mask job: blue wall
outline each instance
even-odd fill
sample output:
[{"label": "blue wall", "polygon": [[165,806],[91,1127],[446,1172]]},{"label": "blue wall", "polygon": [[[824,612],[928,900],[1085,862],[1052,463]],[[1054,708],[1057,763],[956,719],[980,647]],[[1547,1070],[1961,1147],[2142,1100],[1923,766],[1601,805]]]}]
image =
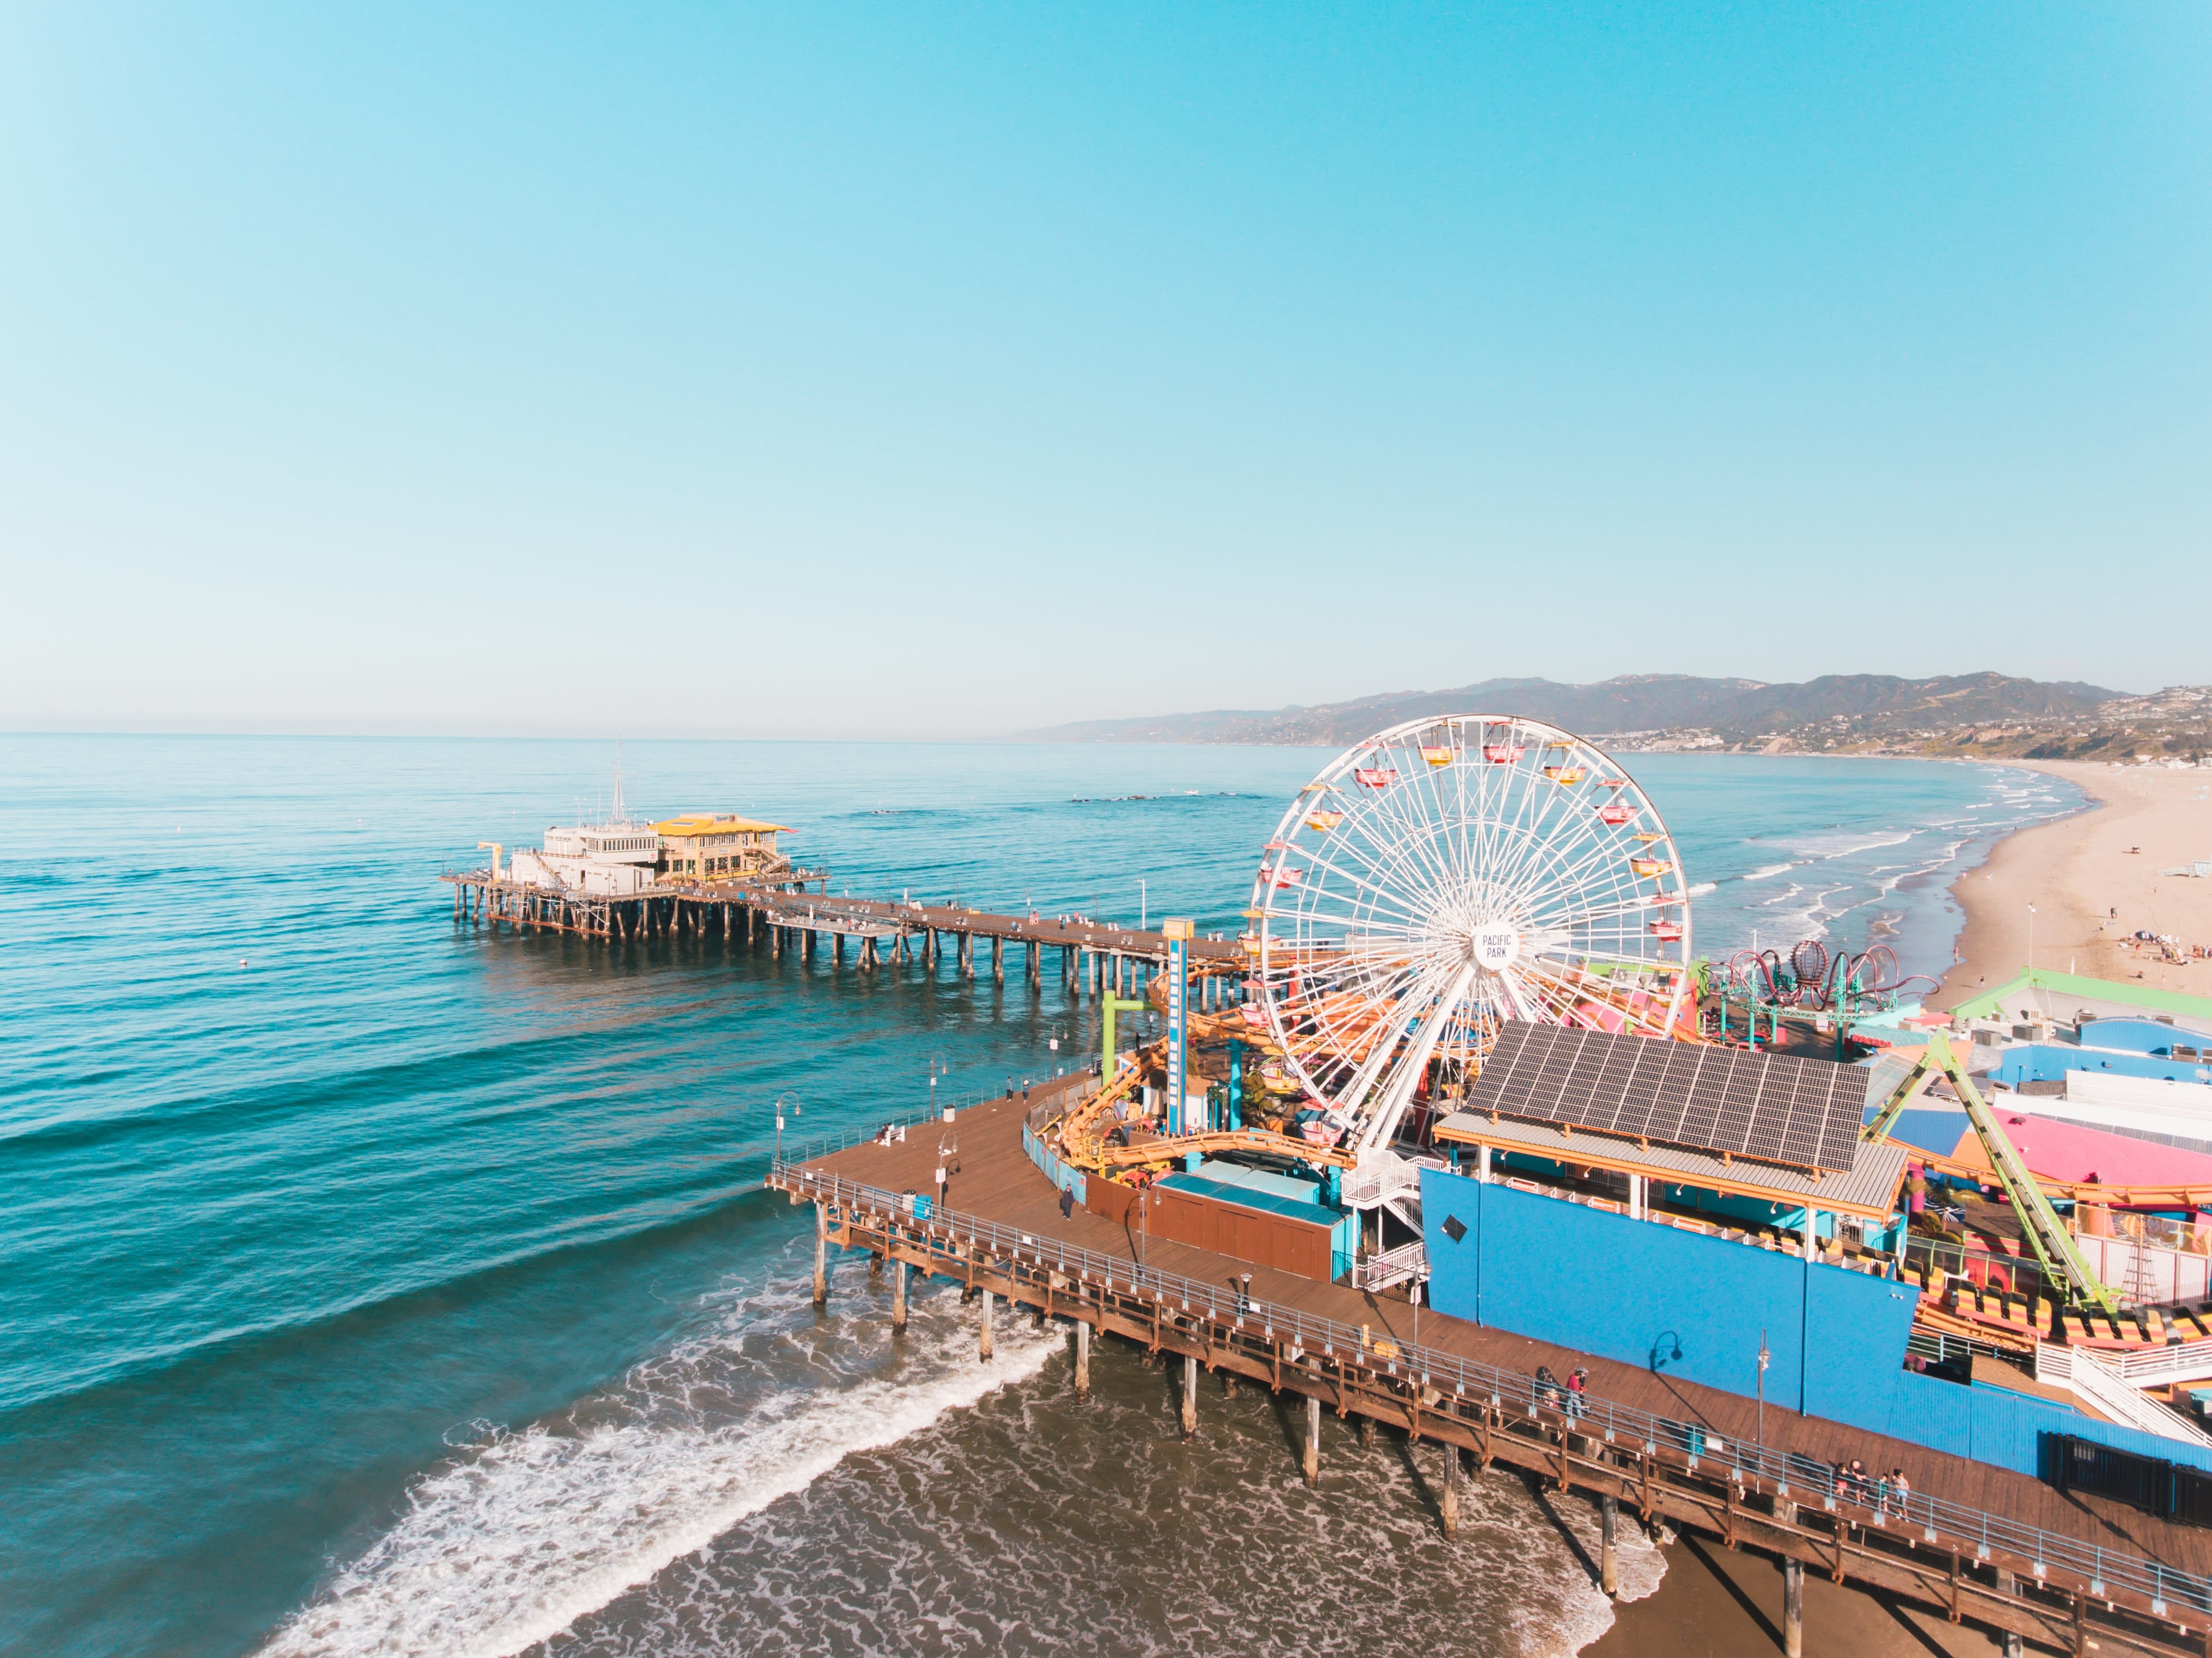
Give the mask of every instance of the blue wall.
[{"label": "blue wall", "polygon": [[[2206,1080],[2199,1072],[2207,1068],[2193,1062],[2138,1053],[2105,1051],[2063,1044],[2027,1044],[2004,1049],[2002,1061],[1990,1073],[1995,1078],[2016,1088],[2024,1081],[2056,1081],[2071,1071],[2087,1071],[2197,1083]],[[2032,1098],[2015,1108],[2033,1108]]]},{"label": "blue wall", "polygon": [[[2212,1469],[2212,1452],[2098,1420],[2033,1395],[1934,1379],[1904,1369],[1905,1342],[1919,1293],[1917,1287],[1424,1169],[1422,1200],[1431,1270],[1430,1302],[1438,1311],[1580,1351],[1639,1365],[1751,1398],[1757,1391],[1756,1355],[1763,1330],[1771,1358],[1765,1397],[1802,1413],[2036,1475],[2038,1435],[2064,1432],[2137,1453]],[[1466,1230],[1455,1243],[1444,1229],[1449,1218]]]}]

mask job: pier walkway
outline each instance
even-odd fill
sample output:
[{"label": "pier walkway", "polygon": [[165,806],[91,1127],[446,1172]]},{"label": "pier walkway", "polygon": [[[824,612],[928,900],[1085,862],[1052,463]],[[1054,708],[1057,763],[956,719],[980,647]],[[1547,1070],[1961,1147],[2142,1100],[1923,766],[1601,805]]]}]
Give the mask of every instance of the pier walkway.
[{"label": "pier walkway", "polygon": [[[855,945],[854,965],[866,969],[910,959],[933,965],[948,951],[964,976],[975,975],[977,941],[987,944],[991,975],[1003,983],[1010,946],[1020,945],[1028,981],[1041,981],[1044,951],[1058,950],[1060,978],[1073,992],[1139,989],[1145,975],[1166,966],[1170,944],[1164,933],[1079,917],[1000,914],[951,903],[902,902],[827,894],[825,874],[803,871],[771,881],[659,883],[641,894],[615,897],[532,885],[478,870],[441,876],[453,888],[455,920],[623,940],[691,933],[754,941],[764,931],[769,948],[778,955],[789,943],[810,957],[825,938],[840,963],[848,939]],[[1205,981],[1199,1005],[1222,1006],[1234,997],[1227,981],[1241,975],[1245,958],[1235,939],[1193,938],[1188,947],[1194,969]]]},{"label": "pier walkway", "polygon": [[[1109,1330],[1186,1358],[1184,1429],[1194,1430],[1196,1367],[1224,1370],[1307,1398],[1309,1479],[1317,1468],[1320,1406],[1382,1421],[1435,1443],[1596,1496],[1610,1517],[1615,1503],[1777,1555],[1788,1575],[1806,1566],[1932,1603],[1952,1616],[2079,1655],[2100,1642],[2198,1658],[2212,1654],[2212,1533],[2173,1524],[2106,1499],[2062,1492],[2021,1474],[1766,1405],[1762,1447],[1754,1400],[1416,1309],[1399,1292],[1360,1292],[1163,1240],[1062,1201],[1024,1151],[1022,1127],[1038,1102],[1017,1096],[961,1112],[943,1206],[917,1220],[907,1193],[934,1197],[943,1125],[918,1124],[907,1139],[780,1163],[769,1183],[817,1205],[822,1238],[961,1279],[975,1291],[1004,1296],[1078,1322],[1079,1387],[1086,1380],[1089,1330]],[[1912,1485],[1910,1517],[1832,1486],[1826,1470],[1857,1458],[1871,1471],[1903,1467]],[[1571,1418],[1532,1383],[1540,1364],[1563,1377],[1578,1365],[1589,1371],[1588,1416]],[[1455,1470],[1426,1481],[1448,1526],[1456,1522]],[[1561,1263],[1561,1271],[1603,1271],[1602,1263]]]}]

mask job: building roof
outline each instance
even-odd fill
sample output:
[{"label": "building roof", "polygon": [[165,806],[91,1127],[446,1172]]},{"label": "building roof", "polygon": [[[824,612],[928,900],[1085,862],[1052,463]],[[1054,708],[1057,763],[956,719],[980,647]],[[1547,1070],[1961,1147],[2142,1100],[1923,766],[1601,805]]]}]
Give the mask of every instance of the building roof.
[{"label": "building roof", "polygon": [[2041,969],[2027,969],[2008,983],[1957,1004],[1949,1011],[1954,1017],[1972,1018],[1995,1016],[2027,991],[2039,992],[2061,1002],[2100,1002],[2185,1017],[2212,1026],[2212,999],[2139,984],[2109,981]]},{"label": "building roof", "polygon": [[1850,1168],[1814,1178],[1804,1171],[1674,1146],[1642,1146],[1636,1141],[1586,1131],[1570,1133],[1554,1126],[1461,1110],[1435,1126],[1435,1139],[1546,1157],[1572,1165],[1643,1175],[1668,1183],[1798,1206],[1809,1203],[1820,1210],[1880,1220],[1891,1215],[1911,1149],[1895,1141],[1857,1142]]},{"label": "building roof", "polygon": [[732,814],[685,813],[653,824],[653,830],[665,837],[678,838],[734,832],[793,832],[786,826]]},{"label": "building roof", "polygon": [[[2040,1177],[2070,1183],[2084,1183],[2093,1178],[2106,1186],[2176,1187],[2212,1185],[2212,1156],[2094,1127],[2008,1110],[1992,1102],[2007,1135],[2029,1169]],[[1969,1133],[1959,1142],[1954,1155],[1957,1162],[1972,1166],[1986,1166],[1987,1159],[1978,1138]]]}]

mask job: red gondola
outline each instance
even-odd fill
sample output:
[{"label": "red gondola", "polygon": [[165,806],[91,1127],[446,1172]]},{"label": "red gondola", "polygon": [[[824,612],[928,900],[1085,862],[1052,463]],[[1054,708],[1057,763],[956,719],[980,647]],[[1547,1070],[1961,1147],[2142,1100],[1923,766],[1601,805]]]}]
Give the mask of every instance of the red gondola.
[{"label": "red gondola", "polygon": [[1629,807],[1616,801],[1598,808],[1597,814],[1601,821],[1609,825],[1617,826],[1624,825],[1632,821],[1632,812]]},{"label": "red gondola", "polygon": [[1498,744],[1483,745],[1483,753],[1486,760],[1494,764],[1510,764],[1517,762],[1526,751],[1522,745]]},{"label": "red gondola", "polygon": [[1364,786],[1379,790],[1396,782],[1398,774],[1395,768],[1358,768],[1354,769],[1353,775],[1356,781]]}]

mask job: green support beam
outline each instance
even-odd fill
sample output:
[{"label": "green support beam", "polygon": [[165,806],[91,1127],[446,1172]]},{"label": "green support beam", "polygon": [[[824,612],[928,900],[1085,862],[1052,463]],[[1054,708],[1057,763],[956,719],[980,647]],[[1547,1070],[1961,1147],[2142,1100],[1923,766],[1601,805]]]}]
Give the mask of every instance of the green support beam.
[{"label": "green support beam", "polygon": [[2051,1284],[2065,1285],[2070,1304],[2092,1303],[2111,1316],[2118,1311],[2118,1295],[2097,1278],[2049,1200],[1959,1060],[1942,1031],[1931,1032],[1925,1053],[1885,1099],[1862,1135],[1869,1141],[1885,1139],[1905,1105],[1940,1073],[1952,1084],[1999,1181],[2021,1223],[2022,1230]]}]

